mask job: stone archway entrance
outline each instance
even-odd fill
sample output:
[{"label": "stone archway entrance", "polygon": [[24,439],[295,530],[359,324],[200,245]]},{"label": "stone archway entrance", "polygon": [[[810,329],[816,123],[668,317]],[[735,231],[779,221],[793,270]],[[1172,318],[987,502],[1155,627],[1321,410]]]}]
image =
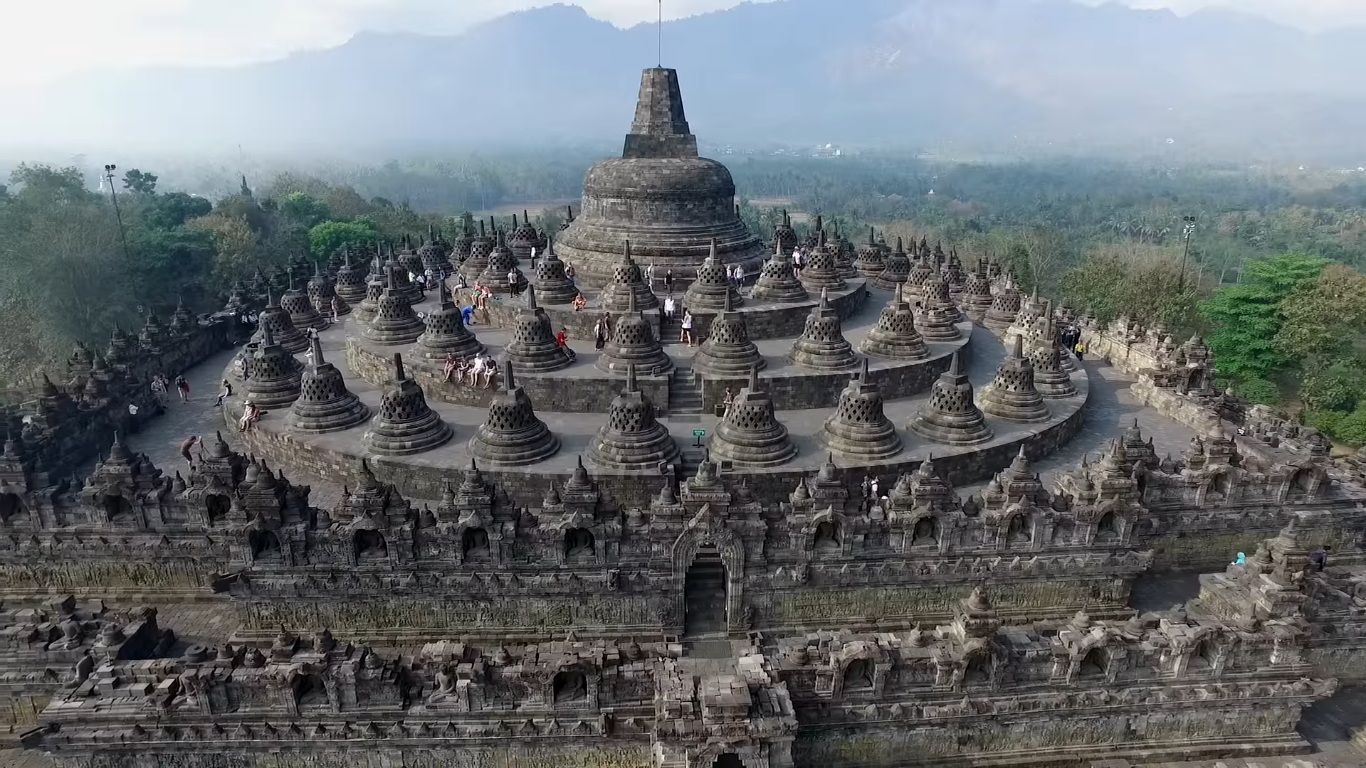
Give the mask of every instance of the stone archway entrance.
[{"label": "stone archway entrance", "polygon": [[725,753],[718,756],[712,768],[745,768],[743,763],[739,757],[734,753]]},{"label": "stone archway entrance", "polygon": [[690,640],[709,639],[723,639],[727,633],[727,574],[718,549],[713,543],[706,543],[699,547],[685,575],[685,614],[684,629],[685,637]]}]

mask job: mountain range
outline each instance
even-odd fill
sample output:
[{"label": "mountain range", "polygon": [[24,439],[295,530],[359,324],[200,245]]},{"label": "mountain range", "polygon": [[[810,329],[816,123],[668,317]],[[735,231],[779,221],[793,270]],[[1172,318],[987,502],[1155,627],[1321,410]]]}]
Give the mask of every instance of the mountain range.
[{"label": "mountain range", "polygon": [[[1235,12],[1209,11],[1188,15],[1050,0],[778,0],[666,23],[662,29],[664,65],[679,69],[689,120],[703,142],[753,145],[834,143],[849,147],[896,147],[948,154],[975,151],[1127,151],[1314,158],[1356,163],[1366,138],[1366,29],[1312,34]],[[0,122],[0,143],[76,151],[115,146],[195,150],[239,146],[258,151],[365,153],[617,142],[629,124],[641,68],[656,64],[657,29],[651,24],[621,30],[573,6],[557,5],[506,15],[454,36],[361,33],[342,46],[249,66],[113,72],[82,76],[10,97],[16,119]]]}]

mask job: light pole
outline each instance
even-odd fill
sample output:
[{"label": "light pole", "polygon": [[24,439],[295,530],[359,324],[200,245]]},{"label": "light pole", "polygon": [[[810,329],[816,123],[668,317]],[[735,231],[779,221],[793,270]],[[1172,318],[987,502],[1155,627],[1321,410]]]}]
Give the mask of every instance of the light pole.
[{"label": "light pole", "polygon": [[1196,230],[1196,216],[1187,215],[1183,217],[1183,231],[1184,247],[1178,284],[1178,293],[1184,292],[1184,285],[1185,271],[1190,249],[1191,240]]},{"label": "light pole", "polygon": [[114,172],[117,166],[113,164],[107,164],[104,166],[105,172],[105,177],[109,184],[109,188],[118,226],[123,253],[126,261],[131,261],[120,209],[117,200],[114,182]]}]

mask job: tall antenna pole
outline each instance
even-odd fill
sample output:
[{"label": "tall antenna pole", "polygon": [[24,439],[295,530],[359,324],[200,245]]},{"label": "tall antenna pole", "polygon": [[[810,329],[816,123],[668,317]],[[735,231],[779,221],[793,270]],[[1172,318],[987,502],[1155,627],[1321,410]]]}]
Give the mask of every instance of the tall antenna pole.
[{"label": "tall antenna pole", "polygon": [[658,5],[657,41],[658,68],[662,68],[662,0],[659,0]]}]

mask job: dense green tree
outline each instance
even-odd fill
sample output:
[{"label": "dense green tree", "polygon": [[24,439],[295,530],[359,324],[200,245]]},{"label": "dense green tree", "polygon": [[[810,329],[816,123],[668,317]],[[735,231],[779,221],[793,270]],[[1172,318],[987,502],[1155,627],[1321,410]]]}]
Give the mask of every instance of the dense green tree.
[{"label": "dense green tree", "polygon": [[1200,311],[1212,328],[1208,342],[1221,375],[1235,381],[1268,378],[1295,361],[1277,346],[1276,338],[1282,327],[1281,303],[1303,285],[1317,278],[1326,263],[1323,259],[1293,253],[1248,262],[1243,283],[1222,288],[1211,298],[1201,304]]},{"label": "dense green tree", "polygon": [[309,251],[315,260],[327,260],[341,248],[348,245],[355,247],[377,240],[379,233],[368,219],[347,222],[337,221],[322,222],[311,229],[308,234]]},{"label": "dense green tree", "polygon": [[304,192],[292,192],[276,200],[280,214],[289,220],[298,223],[306,229],[310,229],[320,223],[332,217],[329,206],[322,201]]},{"label": "dense green tree", "polygon": [[123,186],[132,193],[149,196],[155,194],[158,177],[154,174],[134,168],[125,173],[123,179]]}]

